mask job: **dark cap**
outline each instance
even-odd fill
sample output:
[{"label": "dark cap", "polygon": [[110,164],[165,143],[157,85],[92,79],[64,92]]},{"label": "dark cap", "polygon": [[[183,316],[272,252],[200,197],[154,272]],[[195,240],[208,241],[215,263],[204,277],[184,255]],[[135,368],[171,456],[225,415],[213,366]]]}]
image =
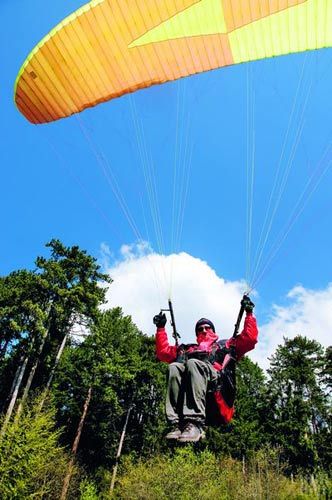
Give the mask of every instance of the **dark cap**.
[{"label": "dark cap", "polygon": [[205,318],[202,318],[198,320],[195,326],[195,332],[197,336],[197,331],[199,326],[206,325],[210,325],[213,331],[214,332],[215,332],[215,328],[213,323],[209,320]]}]

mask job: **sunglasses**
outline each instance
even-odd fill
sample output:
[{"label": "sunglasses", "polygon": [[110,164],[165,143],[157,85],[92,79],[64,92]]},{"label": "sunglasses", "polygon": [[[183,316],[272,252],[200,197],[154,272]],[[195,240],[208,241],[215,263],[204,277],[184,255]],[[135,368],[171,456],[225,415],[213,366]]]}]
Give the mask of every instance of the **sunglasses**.
[{"label": "sunglasses", "polygon": [[197,332],[200,333],[201,333],[205,330],[209,330],[212,329],[211,326],[207,325],[202,325],[204,326],[200,326],[197,328]]}]

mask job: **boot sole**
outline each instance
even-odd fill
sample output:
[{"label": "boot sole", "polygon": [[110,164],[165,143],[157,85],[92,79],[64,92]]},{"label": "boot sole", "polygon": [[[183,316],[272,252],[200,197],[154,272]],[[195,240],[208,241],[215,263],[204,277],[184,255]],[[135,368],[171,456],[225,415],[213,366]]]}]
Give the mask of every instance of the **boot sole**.
[{"label": "boot sole", "polygon": [[204,440],[206,436],[205,437],[205,433],[202,433],[201,435],[194,439],[192,438],[181,438],[181,436],[178,440],[178,442],[184,443],[191,442],[197,442],[201,440]]}]

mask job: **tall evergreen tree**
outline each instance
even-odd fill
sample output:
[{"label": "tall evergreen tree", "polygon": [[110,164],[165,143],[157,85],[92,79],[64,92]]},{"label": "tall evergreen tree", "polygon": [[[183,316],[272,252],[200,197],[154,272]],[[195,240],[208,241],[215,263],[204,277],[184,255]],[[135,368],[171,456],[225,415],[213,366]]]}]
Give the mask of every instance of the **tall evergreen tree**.
[{"label": "tall evergreen tree", "polygon": [[327,419],[328,413],[326,394],[322,385],[322,377],[324,365],[323,347],[317,342],[301,336],[297,336],[293,339],[284,338],[284,344],[279,346],[276,352],[272,357],[269,371],[270,379],[268,384],[267,429],[272,443],[281,445],[284,451],[285,458],[293,469],[300,467],[313,469],[320,464],[319,448],[318,443],[320,435],[328,425]]},{"label": "tall evergreen tree", "polygon": [[[1,397],[2,405],[12,411],[15,403],[13,399],[20,395],[21,401],[18,410],[20,411],[31,387],[43,388],[53,372],[56,355],[62,342],[68,338],[74,324],[82,322],[88,328],[99,316],[99,306],[104,302],[106,287],[100,284],[111,281],[109,277],[101,273],[95,259],[76,246],[66,247],[58,240],[53,240],[46,245],[52,250],[50,258],[38,257],[36,261],[36,269],[32,271],[23,270],[14,272],[0,280],[0,352],[2,356],[1,376],[5,383],[1,384]],[[5,425],[10,416],[5,421]]]},{"label": "tall evergreen tree", "polygon": [[45,341],[47,331],[46,324],[47,319],[46,300],[41,277],[30,271],[23,270],[14,272],[7,276],[0,279],[0,327],[2,346],[2,353],[0,367],[0,374],[2,382],[0,386],[0,396],[1,406],[6,412],[6,416],[3,422],[1,432],[3,433],[12,414],[21,387],[31,363],[40,352]]},{"label": "tall evergreen tree", "polygon": [[44,370],[39,370],[39,379],[35,384],[42,384],[46,380],[59,348],[64,337],[69,334],[75,324],[80,323],[85,328],[89,328],[99,315],[99,307],[105,300],[106,287],[100,283],[110,283],[111,279],[106,275],[100,272],[100,268],[95,259],[82,250],[78,246],[66,247],[58,240],[54,239],[46,245],[51,249],[51,258],[37,257],[36,262],[36,271],[43,279],[47,293],[47,303],[49,311],[48,320],[48,337],[42,362]]},{"label": "tall evergreen tree", "polygon": [[80,443],[81,454],[86,465],[92,469],[100,465],[111,466],[114,462],[119,440],[128,409],[132,406],[123,452],[136,451],[140,453],[149,452],[158,448],[160,440],[160,428],[164,422],[163,409],[164,367],[155,360],[154,349],[154,341],[143,335],[132,322],[131,318],[122,315],[121,309],[117,308],[104,312],[88,337],[79,346],[68,346],[65,352],[55,379],[55,387],[54,392],[59,410],[59,423],[66,426],[66,442],[72,443],[88,388],[92,386],[92,397]]}]

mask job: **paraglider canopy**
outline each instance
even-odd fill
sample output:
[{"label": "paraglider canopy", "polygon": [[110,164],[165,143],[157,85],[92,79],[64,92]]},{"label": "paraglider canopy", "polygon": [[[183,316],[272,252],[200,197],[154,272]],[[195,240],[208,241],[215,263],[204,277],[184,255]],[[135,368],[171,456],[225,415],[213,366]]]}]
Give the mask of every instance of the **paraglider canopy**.
[{"label": "paraglider canopy", "polygon": [[94,0],[79,9],[56,26],[35,48],[24,63],[18,75],[15,87],[15,101],[20,111],[33,123],[44,123],[66,117],[102,102],[142,88],[224,66],[291,53],[332,46],[332,2],[324,0],[248,0],[162,0],[128,0],[125,4],[117,0]]}]

